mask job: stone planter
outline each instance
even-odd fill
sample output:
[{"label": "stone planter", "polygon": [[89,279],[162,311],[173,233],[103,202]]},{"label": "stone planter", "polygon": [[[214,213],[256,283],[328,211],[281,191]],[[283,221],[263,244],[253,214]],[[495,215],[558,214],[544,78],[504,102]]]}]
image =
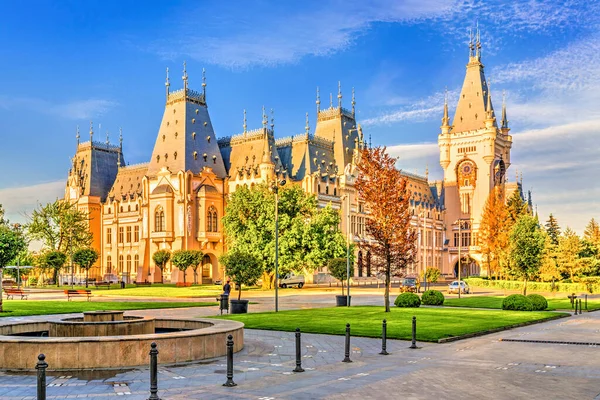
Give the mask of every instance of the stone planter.
[{"label": "stone planter", "polygon": [[248,306],[249,300],[230,300],[230,310],[231,314],[244,314],[248,312]]},{"label": "stone planter", "polygon": [[[350,304],[347,304],[348,297],[345,295],[337,295],[336,298],[336,306],[347,306]],[[350,297],[350,303],[351,301],[351,295]]]}]

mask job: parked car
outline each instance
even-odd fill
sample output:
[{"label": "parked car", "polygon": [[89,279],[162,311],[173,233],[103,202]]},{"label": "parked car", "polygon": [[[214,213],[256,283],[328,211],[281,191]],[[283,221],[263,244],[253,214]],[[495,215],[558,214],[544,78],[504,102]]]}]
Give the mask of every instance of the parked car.
[{"label": "parked car", "polygon": [[292,273],[291,273],[281,276],[280,275],[279,283],[279,287],[284,288],[290,287],[292,286],[296,286],[301,289],[304,285],[305,281],[305,277],[302,275],[296,275]]},{"label": "parked car", "polygon": [[406,277],[408,278],[403,278],[400,283],[400,291],[403,292],[413,292],[413,293],[417,292],[418,287],[417,286],[417,279],[413,277]]},{"label": "parked car", "polygon": [[450,294],[454,293],[458,293],[460,289],[460,293],[468,294],[470,293],[470,289],[467,283],[463,281],[452,281],[448,286],[448,293]]}]

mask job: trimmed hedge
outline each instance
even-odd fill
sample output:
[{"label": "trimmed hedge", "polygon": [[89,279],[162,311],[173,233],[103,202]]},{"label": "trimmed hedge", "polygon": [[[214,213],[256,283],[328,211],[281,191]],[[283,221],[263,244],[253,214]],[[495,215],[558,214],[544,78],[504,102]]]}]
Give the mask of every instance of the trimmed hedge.
[{"label": "trimmed hedge", "polygon": [[396,299],[394,303],[397,307],[416,308],[420,307],[421,303],[421,300],[418,295],[414,293],[407,292],[399,295]]},{"label": "trimmed hedge", "polygon": [[[600,293],[600,283],[596,277],[589,277],[587,278],[581,278],[581,282],[577,283],[571,283],[557,282],[553,283],[545,282],[527,282],[527,291],[543,292],[578,293]],[[463,280],[471,287],[488,288],[512,290],[517,290],[522,291],[523,287],[523,281],[490,280],[479,278],[467,278]]]},{"label": "trimmed hedge", "polygon": [[439,291],[435,290],[428,290],[423,293],[421,300],[423,305],[443,305],[445,298],[443,294]]},{"label": "trimmed hedge", "polygon": [[526,297],[531,301],[532,305],[532,310],[535,311],[542,311],[546,309],[548,307],[548,303],[545,297],[542,296],[537,294],[530,294]]},{"label": "trimmed hedge", "polygon": [[514,294],[507,297],[503,300],[502,307],[503,310],[524,311],[533,311],[533,305],[530,299],[522,295],[518,294]]}]

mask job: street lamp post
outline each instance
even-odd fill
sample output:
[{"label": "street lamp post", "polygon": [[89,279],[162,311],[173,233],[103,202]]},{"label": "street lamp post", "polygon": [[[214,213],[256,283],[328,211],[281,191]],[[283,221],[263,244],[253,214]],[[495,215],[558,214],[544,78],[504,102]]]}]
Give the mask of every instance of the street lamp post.
[{"label": "street lamp post", "polygon": [[347,307],[350,307],[351,298],[350,297],[350,250],[349,248],[350,244],[349,235],[351,234],[350,229],[350,219],[351,221],[350,212],[350,196],[348,192],[347,197],[347,233],[346,237],[347,243],[347,296]]},{"label": "street lamp post", "polygon": [[274,182],[271,187],[275,195],[275,282],[275,312],[278,312],[278,290],[279,286],[278,265],[278,194],[279,186],[284,186],[286,182],[283,178],[283,180]]},{"label": "street lamp post", "polygon": [[[17,256],[17,282],[19,290],[21,286],[20,267],[20,258],[21,257]],[[15,222],[14,227],[17,232],[19,232],[21,225],[17,223],[16,224]]]},{"label": "street lamp post", "polygon": [[461,270],[462,268],[461,263],[461,259],[462,237],[462,220],[458,219],[459,229],[459,235],[458,246],[459,244],[458,253],[458,297],[460,300],[461,296]]},{"label": "street lamp post", "polygon": [[70,233],[69,238],[69,252],[71,268],[71,285],[73,289],[74,287],[74,268],[72,256],[73,256],[72,251],[72,228],[69,233]]}]

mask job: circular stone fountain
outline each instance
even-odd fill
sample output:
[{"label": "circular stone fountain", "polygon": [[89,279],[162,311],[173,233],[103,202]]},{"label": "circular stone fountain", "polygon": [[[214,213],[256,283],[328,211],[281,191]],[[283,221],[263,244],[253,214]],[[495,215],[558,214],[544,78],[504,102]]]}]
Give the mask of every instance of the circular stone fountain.
[{"label": "circular stone fountain", "polygon": [[14,323],[0,326],[0,369],[17,370],[34,369],[38,354],[44,353],[50,370],[68,370],[102,368],[117,368],[130,367],[148,364],[150,345],[153,342],[157,343],[159,354],[159,363],[181,363],[218,357],[226,354],[226,337],[231,334],[234,338],[234,352],[243,349],[243,324],[237,321],[205,319],[173,319],[124,316],[122,311],[95,311],[84,313],[82,317],[46,321]]}]

